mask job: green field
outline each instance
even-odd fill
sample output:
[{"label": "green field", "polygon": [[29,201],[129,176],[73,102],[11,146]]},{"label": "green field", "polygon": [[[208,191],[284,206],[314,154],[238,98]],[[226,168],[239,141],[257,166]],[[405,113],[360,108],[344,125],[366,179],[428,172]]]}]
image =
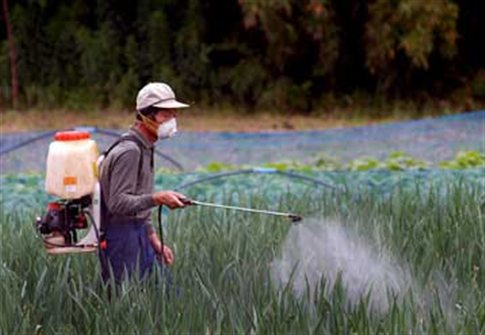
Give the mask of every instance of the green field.
[{"label": "green field", "polygon": [[[0,332],[7,334],[29,333],[33,334],[188,333],[378,333],[483,333],[485,329],[485,241],[483,169],[436,177],[406,173],[320,175],[340,187],[334,190],[268,176],[241,176],[214,183],[200,184],[185,191],[188,195],[196,199],[234,205],[296,212],[306,217],[298,227],[281,218],[194,207],[171,212],[164,216],[165,240],[175,251],[176,259],[171,271],[172,285],[155,275],[144,283],[133,281],[124,285],[118,295],[108,300],[108,290],[100,285],[97,255],[47,256],[33,228],[34,217],[42,213],[47,197],[43,194],[42,179],[37,176],[2,177],[0,292]],[[178,177],[159,175],[156,182],[159,187],[173,187],[181,182]]]}]

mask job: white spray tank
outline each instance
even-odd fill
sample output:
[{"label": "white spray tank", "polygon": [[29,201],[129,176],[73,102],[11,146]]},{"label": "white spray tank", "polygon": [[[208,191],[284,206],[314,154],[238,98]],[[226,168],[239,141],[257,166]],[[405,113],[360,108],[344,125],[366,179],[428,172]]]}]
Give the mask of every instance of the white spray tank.
[{"label": "white spray tank", "polygon": [[[47,161],[45,188],[47,193],[61,198],[49,204],[47,214],[37,219],[36,228],[42,235],[47,252],[51,254],[60,254],[78,252],[90,252],[96,250],[99,242],[101,193],[98,180],[97,161],[99,154],[95,141],[90,138],[90,133],[83,131],[67,131],[56,133],[54,142],[50,143]],[[84,229],[88,227],[88,220],[92,223],[89,231],[81,240],[77,241],[77,229]]]},{"label": "white spray tank", "polygon": [[99,154],[95,141],[91,139],[89,132],[77,131],[56,132],[55,141],[50,144],[48,153],[45,186],[46,192],[62,199],[78,199],[93,192],[97,177],[96,161]]}]

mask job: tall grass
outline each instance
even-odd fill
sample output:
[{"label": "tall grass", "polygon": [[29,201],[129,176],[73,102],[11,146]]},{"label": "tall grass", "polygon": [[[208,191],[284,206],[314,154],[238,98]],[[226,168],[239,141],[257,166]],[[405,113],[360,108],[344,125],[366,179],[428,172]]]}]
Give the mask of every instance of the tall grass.
[{"label": "tall grass", "polygon": [[364,296],[355,306],[348,306],[345,286],[339,280],[328,290],[307,290],[306,294],[297,296],[292,288],[292,282],[280,287],[270,279],[270,264],[282,254],[285,240],[293,226],[280,218],[195,207],[174,211],[165,217],[166,241],[175,250],[176,260],[169,273],[157,273],[146,282],[126,282],[117,295],[110,294],[109,289],[100,285],[97,255],[47,256],[33,230],[32,221],[42,208],[22,206],[1,213],[0,222],[1,255],[0,272],[0,333],[94,334],[143,333],[350,333],[407,333],[411,332],[454,333],[479,333],[485,331],[485,225],[483,219],[482,186],[457,182],[426,187],[397,188],[385,195],[366,191],[322,192],[311,189],[300,193],[284,192],[270,199],[263,185],[256,189],[243,191],[226,190],[217,201],[258,208],[271,208],[296,212],[318,221],[329,217],[361,235],[372,245],[385,248],[400,262],[407,265],[416,285],[401,299],[391,300],[390,307],[383,312],[374,312],[369,308],[370,296]]}]

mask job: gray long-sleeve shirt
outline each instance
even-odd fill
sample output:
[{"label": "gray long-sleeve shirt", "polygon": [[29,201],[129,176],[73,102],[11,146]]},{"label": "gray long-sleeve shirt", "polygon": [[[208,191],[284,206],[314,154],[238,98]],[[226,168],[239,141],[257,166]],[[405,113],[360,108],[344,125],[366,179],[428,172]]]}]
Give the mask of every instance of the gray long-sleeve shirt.
[{"label": "gray long-sleeve shirt", "polygon": [[[142,219],[149,223],[150,220],[151,208],[157,205],[152,198],[154,187],[154,173],[152,163],[152,155],[153,145],[136,129],[132,127],[127,133],[138,138],[142,144],[141,149],[141,153],[138,144],[130,140],[126,140],[121,142],[112,149],[102,163],[100,171],[100,183],[103,200],[107,208],[104,218],[108,220],[113,219]],[[140,160],[140,155],[142,160],[141,165],[141,172],[138,171]]]}]

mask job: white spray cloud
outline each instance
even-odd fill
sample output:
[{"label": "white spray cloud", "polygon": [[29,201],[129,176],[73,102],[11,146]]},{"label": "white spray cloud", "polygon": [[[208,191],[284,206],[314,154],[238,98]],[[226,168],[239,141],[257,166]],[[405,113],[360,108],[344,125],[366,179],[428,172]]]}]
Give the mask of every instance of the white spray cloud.
[{"label": "white spray cloud", "polygon": [[352,307],[369,294],[370,308],[375,311],[384,312],[388,310],[393,298],[401,299],[407,291],[411,288],[413,280],[409,272],[401,266],[382,248],[372,248],[370,243],[349,228],[336,221],[305,219],[304,223],[291,228],[283,246],[281,258],[273,261],[271,265],[271,277],[274,283],[279,286],[286,286],[291,277],[294,293],[299,296],[303,295],[308,287],[312,294],[319,286],[323,276],[326,281],[325,291],[328,293],[333,287],[339,276],[346,291],[347,303]]}]

